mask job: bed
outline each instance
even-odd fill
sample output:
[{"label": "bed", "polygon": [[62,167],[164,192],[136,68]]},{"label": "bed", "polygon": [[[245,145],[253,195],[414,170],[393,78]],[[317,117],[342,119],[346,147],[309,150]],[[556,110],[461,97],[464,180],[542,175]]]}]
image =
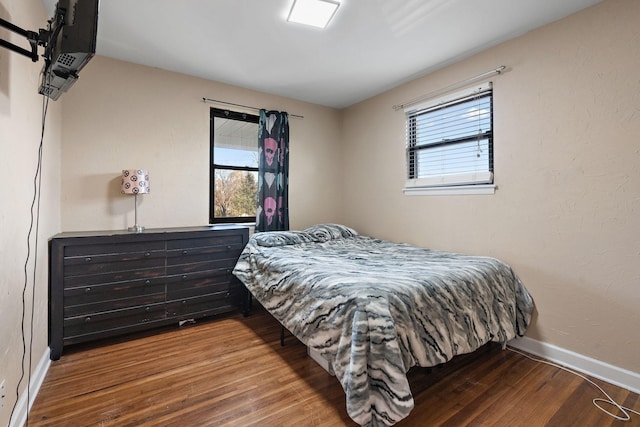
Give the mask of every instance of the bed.
[{"label": "bed", "polygon": [[472,352],[491,341],[502,343],[524,334],[531,318],[533,301],[520,280],[508,265],[494,258],[456,254],[387,241],[361,235],[351,228],[337,224],[319,224],[300,231],[289,231],[257,233],[251,236],[233,271],[257,300],[285,327],[301,341],[326,359],[345,391],[347,412],[357,424],[369,426],[392,425],[409,415],[414,403],[406,374],[412,366],[431,367],[441,364],[458,355]]}]

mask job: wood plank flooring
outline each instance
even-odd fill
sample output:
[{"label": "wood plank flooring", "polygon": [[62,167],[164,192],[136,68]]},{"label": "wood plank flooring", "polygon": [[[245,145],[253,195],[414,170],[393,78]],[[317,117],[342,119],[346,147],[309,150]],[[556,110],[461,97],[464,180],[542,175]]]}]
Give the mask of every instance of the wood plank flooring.
[{"label": "wood plank flooring", "polygon": [[[356,426],[346,413],[344,393],[338,381],[307,356],[305,346],[288,334],[285,348],[279,345],[279,324],[267,313],[259,308],[248,318],[235,314],[188,326],[168,328],[154,334],[140,335],[134,340],[113,341],[100,346],[90,345],[66,349],[61,359],[53,362],[29,415],[28,426],[296,426]],[[617,421],[598,410],[591,401],[600,394],[593,386],[564,371],[531,361],[520,355],[493,345],[470,357],[460,357],[439,369],[412,368],[409,375],[416,406],[408,418],[395,425],[401,427],[422,426],[640,426],[640,416],[634,416],[630,422]],[[640,395],[597,381],[614,398],[628,407],[640,409]]]}]

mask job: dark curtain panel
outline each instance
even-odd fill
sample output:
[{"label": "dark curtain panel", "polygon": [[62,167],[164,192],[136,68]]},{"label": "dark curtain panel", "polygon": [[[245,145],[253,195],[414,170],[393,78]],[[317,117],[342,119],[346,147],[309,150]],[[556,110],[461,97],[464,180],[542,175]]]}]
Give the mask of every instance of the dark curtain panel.
[{"label": "dark curtain panel", "polygon": [[258,207],[257,211],[255,232],[289,230],[288,193],[289,143],[289,134],[288,113],[282,112],[260,110],[259,135]]}]

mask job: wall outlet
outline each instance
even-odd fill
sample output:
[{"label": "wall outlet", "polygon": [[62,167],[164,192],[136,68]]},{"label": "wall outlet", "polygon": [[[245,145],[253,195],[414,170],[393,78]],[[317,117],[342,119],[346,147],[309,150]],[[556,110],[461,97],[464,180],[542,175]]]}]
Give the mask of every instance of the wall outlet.
[{"label": "wall outlet", "polygon": [[4,406],[5,394],[5,380],[2,380],[0,383],[0,408],[3,408]]}]

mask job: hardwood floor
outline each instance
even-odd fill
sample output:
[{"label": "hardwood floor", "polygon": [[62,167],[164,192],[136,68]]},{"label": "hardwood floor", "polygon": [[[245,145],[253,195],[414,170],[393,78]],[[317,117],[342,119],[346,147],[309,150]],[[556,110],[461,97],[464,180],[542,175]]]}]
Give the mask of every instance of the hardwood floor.
[{"label": "hardwood floor", "polygon": [[[355,426],[346,413],[344,392],[337,381],[306,355],[306,347],[288,334],[285,348],[279,345],[279,324],[264,311],[258,310],[248,318],[235,314],[126,341],[115,341],[102,346],[78,346],[64,352],[61,360],[53,362],[30,413],[28,426]],[[431,370],[415,367],[408,373],[416,406],[408,418],[395,425],[400,427],[419,426],[640,426],[640,416],[634,415],[631,422],[617,421],[596,409],[590,401],[600,393],[591,385],[564,371],[531,361],[520,355],[494,345],[470,357],[458,357],[444,367]],[[640,409],[640,395],[597,381],[613,398],[628,407]]]}]

